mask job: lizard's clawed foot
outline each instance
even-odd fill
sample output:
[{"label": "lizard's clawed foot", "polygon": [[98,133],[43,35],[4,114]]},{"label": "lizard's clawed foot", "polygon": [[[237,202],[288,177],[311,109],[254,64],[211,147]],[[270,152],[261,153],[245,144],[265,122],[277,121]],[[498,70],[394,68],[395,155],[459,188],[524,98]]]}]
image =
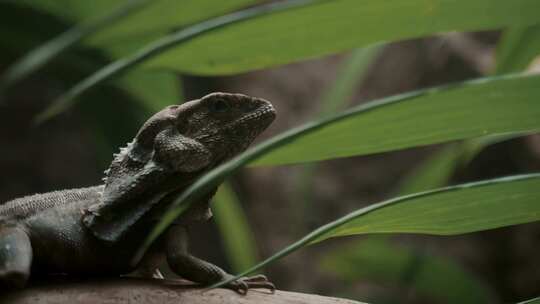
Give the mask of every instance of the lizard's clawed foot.
[{"label": "lizard's clawed foot", "polygon": [[269,290],[273,293],[275,290],[274,284],[270,282],[266,276],[262,275],[256,275],[249,277],[243,277],[231,282],[226,285],[226,287],[234,290],[239,293],[244,295],[247,294],[248,290],[252,288],[264,288]]}]

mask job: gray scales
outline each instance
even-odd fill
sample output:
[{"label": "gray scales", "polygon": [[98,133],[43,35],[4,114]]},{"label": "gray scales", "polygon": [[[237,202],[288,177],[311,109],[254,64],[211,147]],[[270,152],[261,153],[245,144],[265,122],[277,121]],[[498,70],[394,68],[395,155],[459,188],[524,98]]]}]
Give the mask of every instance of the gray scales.
[{"label": "gray scales", "polygon": [[[103,184],[93,187],[56,191],[19,198],[0,205],[0,288],[21,288],[26,285],[30,277],[49,274],[68,274],[80,276],[115,276],[134,272],[144,276],[160,277],[155,264],[165,257],[171,269],[184,278],[205,285],[215,284],[232,276],[217,266],[188,254],[188,227],[195,222],[207,220],[211,217],[209,201],[217,189],[208,192],[205,197],[180,216],[141,259],[133,264],[134,255],[155,223],[177,195],[187,188],[201,175],[246,149],[251,142],[272,123],[275,117],[275,110],[268,101],[239,94],[214,93],[180,105],[172,105],[153,115],[141,128],[133,140],[115,156],[103,179]],[[232,281],[227,287],[245,294],[249,288],[267,288],[273,290],[275,286],[265,277],[261,275]]]}]

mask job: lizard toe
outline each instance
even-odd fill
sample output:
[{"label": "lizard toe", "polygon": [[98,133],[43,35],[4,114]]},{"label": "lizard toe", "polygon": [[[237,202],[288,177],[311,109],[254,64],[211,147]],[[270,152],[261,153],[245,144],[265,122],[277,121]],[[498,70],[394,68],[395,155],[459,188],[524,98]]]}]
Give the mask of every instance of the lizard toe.
[{"label": "lizard toe", "polygon": [[257,275],[250,277],[243,277],[239,279],[228,284],[227,287],[234,290],[239,293],[245,295],[249,289],[261,288],[270,290],[273,294],[275,290],[275,285],[268,280],[266,276],[262,275]]}]

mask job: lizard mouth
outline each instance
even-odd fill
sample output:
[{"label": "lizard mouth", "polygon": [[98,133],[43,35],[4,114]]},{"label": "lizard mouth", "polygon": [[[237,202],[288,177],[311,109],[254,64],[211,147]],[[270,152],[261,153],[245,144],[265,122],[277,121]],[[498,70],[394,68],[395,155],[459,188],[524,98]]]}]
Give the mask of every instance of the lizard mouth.
[{"label": "lizard mouth", "polygon": [[267,103],[255,111],[246,115],[245,115],[238,120],[239,123],[251,121],[256,120],[258,121],[263,120],[270,120],[269,122],[273,121],[275,117],[276,113],[274,107],[269,103]]},{"label": "lizard mouth", "polygon": [[276,112],[274,108],[270,103],[266,101],[261,99],[262,105],[257,108],[256,110],[241,117],[235,121],[230,123],[225,126],[226,129],[235,128],[240,125],[244,125],[248,128],[253,128],[261,132],[269,126],[276,116]]}]

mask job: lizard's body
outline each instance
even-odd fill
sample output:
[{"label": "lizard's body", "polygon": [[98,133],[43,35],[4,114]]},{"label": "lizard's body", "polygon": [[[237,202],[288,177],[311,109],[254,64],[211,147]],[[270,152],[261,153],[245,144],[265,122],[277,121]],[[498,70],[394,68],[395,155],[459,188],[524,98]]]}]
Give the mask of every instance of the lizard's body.
[{"label": "lizard's body", "polygon": [[[0,206],[0,216],[4,217],[1,221],[7,223],[11,222],[24,229],[30,240],[33,254],[32,273],[59,273],[82,274],[122,274],[134,270],[129,262],[132,255],[140,243],[134,239],[119,243],[108,244],[98,239],[80,223],[82,211],[99,202],[103,186],[49,192],[16,199]],[[141,234],[135,228],[126,235],[127,239],[132,235]]]},{"label": "lizard's body", "polygon": [[[270,104],[266,101],[238,94],[215,93],[180,106],[171,106],[156,114],[146,122],[133,141],[116,156],[106,174],[103,185],[85,188],[57,191],[18,198],[0,206],[0,286],[24,286],[30,274],[62,273],[84,275],[117,275],[129,273],[137,268],[154,266],[143,265],[147,259],[133,263],[134,255],[159,217],[174,197],[192,183],[200,175],[245,149],[250,142],[271,123],[275,114]],[[185,212],[161,238],[168,263],[172,270],[183,277],[202,284],[213,284],[230,276],[218,267],[190,255],[187,251],[187,227],[193,222],[208,219],[211,215],[207,204],[215,192],[215,188],[201,201]],[[228,287],[244,292],[251,287],[272,288],[272,284],[262,276],[233,281]]]}]

